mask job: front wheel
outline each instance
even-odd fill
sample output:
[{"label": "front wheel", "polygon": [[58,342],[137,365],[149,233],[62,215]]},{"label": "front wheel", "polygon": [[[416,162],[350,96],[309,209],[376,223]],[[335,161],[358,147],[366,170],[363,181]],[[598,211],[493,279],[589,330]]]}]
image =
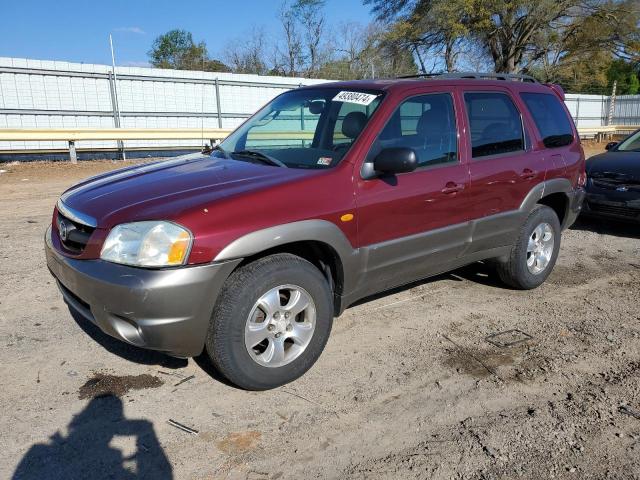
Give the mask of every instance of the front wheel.
[{"label": "front wheel", "polygon": [[538,205],[531,213],[522,227],[519,236],[506,261],[497,263],[497,271],[502,281],[515,288],[522,289],[530,289],[535,288],[542,284],[550,274],[556,262],[560,247],[561,229],[559,220],[554,210],[546,206]]},{"label": "front wheel", "polygon": [[262,258],[241,267],[233,273],[225,283],[214,309],[206,342],[206,350],[216,369],[230,381],[242,388],[253,390],[263,390],[277,387],[297,379],[307,371],[319,357],[329,337],[333,319],[332,295],[327,281],[319,270],[311,263],[299,257],[288,254],[277,254]]}]

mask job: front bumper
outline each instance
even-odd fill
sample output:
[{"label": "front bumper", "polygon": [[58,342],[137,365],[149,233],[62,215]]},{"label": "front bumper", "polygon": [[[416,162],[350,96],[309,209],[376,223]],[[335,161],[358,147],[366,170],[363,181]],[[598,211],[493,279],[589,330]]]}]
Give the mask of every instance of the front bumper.
[{"label": "front bumper", "polygon": [[48,268],[57,281],[64,299],[71,309],[96,325],[107,334],[136,346],[165,352],[178,357],[197,356],[202,352],[210,319],[216,299],[223,283],[240,260],[164,269],[145,269],[116,264],[99,260],[78,260],[64,256],[55,250],[51,241],[50,227],[45,237],[45,247]]},{"label": "front bumper", "polygon": [[569,193],[569,208],[562,226],[563,229],[566,229],[573,225],[581,212],[583,207],[583,203],[585,198],[585,192],[584,188],[579,187]]},{"label": "front bumper", "polygon": [[625,221],[640,222],[640,193],[637,189],[626,191],[618,191],[611,189],[603,189],[590,184],[587,189],[586,198],[583,213],[588,216],[603,217]]}]

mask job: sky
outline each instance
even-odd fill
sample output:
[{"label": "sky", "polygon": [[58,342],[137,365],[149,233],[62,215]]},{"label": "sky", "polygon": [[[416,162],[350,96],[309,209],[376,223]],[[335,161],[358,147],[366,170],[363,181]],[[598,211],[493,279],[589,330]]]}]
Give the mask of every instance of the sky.
[{"label": "sky", "polygon": [[[268,35],[277,36],[279,26],[276,16],[282,0],[128,0],[0,0],[0,56],[104,64],[111,64],[108,37],[112,33],[116,55],[116,64],[124,66],[145,66],[148,61],[147,53],[153,41],[158,35],[175,28],[185,29],[192,32],[195,41],[205,40],[212,57],[220,57],[226,43],[249,33],[254,26],[263,26]],[[370,7],[363,5],[362,0],[327,0],[325,10],[329,25],[352,21],[366,24],[371,20]]]}]

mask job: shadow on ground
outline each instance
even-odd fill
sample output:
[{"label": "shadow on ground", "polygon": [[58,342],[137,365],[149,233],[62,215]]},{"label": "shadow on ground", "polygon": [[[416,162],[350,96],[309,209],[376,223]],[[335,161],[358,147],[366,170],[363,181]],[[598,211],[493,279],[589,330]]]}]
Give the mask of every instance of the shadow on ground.
[{"label": "shadow on ground", "polygon": [[[132,420],[125,418],[121,399],[112,395],[92,399],[85,409],[73,418],[68,427],[68,436],[57,432],[52,435],[47,443],[39,443],[32,446],[20,462],[13,476],[13,480],[39,480],[44,479],[59,480],[89,478],[93,480],[104,479],[146,479],[167,480],[173,478],[172,468],[156,436],[151,422],[143,419]],[[121,450],[110,445],[117,437],[133,437],[135,441],[135,451],[126,457]]]},{"label": "shadow on ground", "polygon": [[150,365],[159,365],[165,368],[174,369],[183,368],[187,366],[188,362],[186,359],[179,359],[156,351],[144,349],[125,343],[106,334],[93,324],[76,312],[70,307],[69,312],[80,328],[95,341],[105,348],[109,352],[129,361],[141,364]]},{"label": "shadow on ground", "polygon": [[640,239],[640,223],[625,222],[602,218],[580,216],[573,226],[570,228],[573,230],[579,230],[621,237],[625,237],[635,239]]},{"label": "shadow on ground", "polygon": [[[172,357],[157,351],[143,349],[111,337],[103,332],[96,326],[70,308],[70,313],[80,328],[95,341],[108,351],[128,361],[141,364],[150,365],[158,365],[170,369],[177,369],[186,367],[189,360]],[[206,373],[214,379],[228,386],[236,387],[220,374],[216,370],[205,351],[200,355],[193,358],[196,364]]]}]

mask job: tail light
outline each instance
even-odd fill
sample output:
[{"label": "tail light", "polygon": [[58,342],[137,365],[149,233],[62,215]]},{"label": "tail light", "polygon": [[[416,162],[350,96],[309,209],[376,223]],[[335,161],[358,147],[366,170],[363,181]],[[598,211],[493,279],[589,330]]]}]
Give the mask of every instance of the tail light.
[{"label": "tail light", "polygon": [[577,183],[579,187],[583,187],[586,185],[587,181],[587,175],[585,171],[583,171],[579,176],[577,182]]}]

